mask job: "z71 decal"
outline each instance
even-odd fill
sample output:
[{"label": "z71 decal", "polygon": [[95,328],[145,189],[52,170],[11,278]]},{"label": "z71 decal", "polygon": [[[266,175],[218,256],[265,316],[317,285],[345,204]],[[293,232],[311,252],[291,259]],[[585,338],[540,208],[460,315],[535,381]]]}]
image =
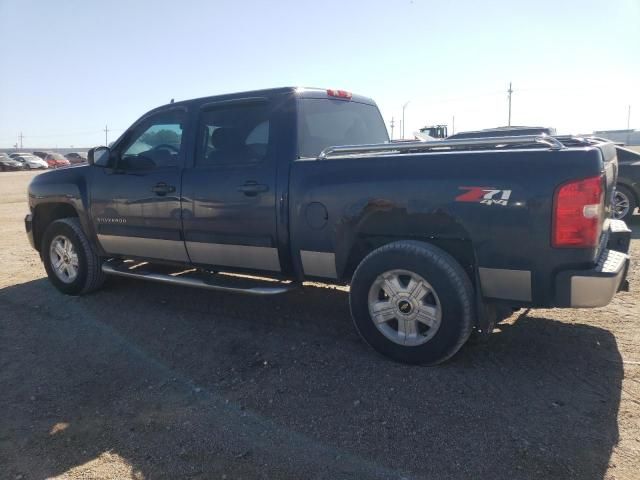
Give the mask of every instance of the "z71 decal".
[{"label": "z71 decal", "polygon": [[467,187],[458,187],[462,190],[467,190],[466,192],[456,197],[455,200],[461,202],[470,202],[479,203],[487,205],[496,205],[507,206],[511,194],[511,190],[496,189],[493,187],[480,187],[471,186]]}]

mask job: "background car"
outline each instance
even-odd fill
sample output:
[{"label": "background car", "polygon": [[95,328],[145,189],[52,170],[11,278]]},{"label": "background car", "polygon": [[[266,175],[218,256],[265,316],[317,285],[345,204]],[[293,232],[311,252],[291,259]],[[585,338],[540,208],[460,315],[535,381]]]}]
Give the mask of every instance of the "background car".
[{"label": "background car", "polygon": [[65,166],[69,166],[70,164],[69,160],[65,158],[62,154],[51,152],[50,151],[44,159],[50,168],[56,168]]},{"label": "background car", "polygon": [[9,171],[22,170],[26,167],[20,162],[11,158],[7,155],[3,153],[0,153],[0,171]]},{"label": "background car", "polygon": [[64,155],[69,161],[72,164],[79,164],[86,163],[87,161],[87,156],[86,152],[72,152]]},{"label": "background car", "polygon": [[13,153],[9,155],[13,159],[22,163],[25,169],[48,169],[48,164],[44,160],[36,156],[29,153]]},{"label": "background car", "polygon": [[40,151],[33,151],[32,154],[44,160],[48,154],[50,152]]},{"label": "background car", "polygon": [[614,218],[621,219],[626,221],[630,220],[635,210],[640,204],[640,153],[636,152],[624,147],[616,146],[617,156],[619,164],[617,184],[613,202]]}]

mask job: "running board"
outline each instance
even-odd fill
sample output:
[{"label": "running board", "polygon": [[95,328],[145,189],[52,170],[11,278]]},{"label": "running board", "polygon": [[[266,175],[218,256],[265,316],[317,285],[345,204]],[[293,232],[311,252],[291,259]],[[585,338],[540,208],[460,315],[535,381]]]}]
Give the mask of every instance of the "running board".
[{"label": "running board", "polygon": [[[254,286],[245,288],[236,286],[225,285],[204,279],[185,275],[173,275],[140,270],[139,271],[123,268],[123,264],[113,264],[109,262],[102,263],[102,271],[106,274],[138,279],[148,280],[168,284],[186,286],[233,293],[238,293],[261,296],[282,294],[296,289],[296,283],[284,284],[280,283],[276,286]],[[255,284],[256,280],[250,280]],[[263,283],[273,283],[271,282],[260,282]]]}]

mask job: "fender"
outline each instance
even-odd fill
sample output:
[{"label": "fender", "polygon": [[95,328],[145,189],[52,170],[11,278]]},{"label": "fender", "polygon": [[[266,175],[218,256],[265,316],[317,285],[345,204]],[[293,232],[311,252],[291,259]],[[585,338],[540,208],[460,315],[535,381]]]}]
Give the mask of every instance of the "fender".
[{"label": "fender", "polygon": [[[88,195],[87,177],[90,173],[91,166],[78,166],[46,172],[35,177],[28,186],[28,198],[30,210],[34,217],[34,235],[36,247],[38,247],[42,233],[50,221],[57,219],[60,216],[52,212],[60,205],[60,210],[68,212],[68,207],[72,208],[79,220],[83,230],[98,253],[104,254],[97,241],[97,237],[90,220],[89,193]],[[44,211],[48,212],[43,218]]]}]

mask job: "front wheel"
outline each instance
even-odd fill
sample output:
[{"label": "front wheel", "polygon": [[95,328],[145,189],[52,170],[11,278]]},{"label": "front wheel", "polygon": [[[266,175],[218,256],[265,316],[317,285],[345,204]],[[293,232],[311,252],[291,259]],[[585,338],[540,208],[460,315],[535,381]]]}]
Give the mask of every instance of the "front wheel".
[{"label": "front wheel", "polygon": [[384,246],[370,253],[357,268],[352,280],[350,294],[350,307],[355,326],[366,342],[379,352],[395,360],[407,363],[433,365],[443,362],[455,354],[468,339],[473,327],[473,290],[469,277],[457,261],[444,251],[432,245],[415,241],[399,241]]},{"label": "front wheel", "polygon": [[64,218],[51,223],[44,233],[41,248],[42,256],[47,274],[50,280],[57,289],[66,294],[75,295],[88,293],[101,287],[106,277],[102,271],[100,258],[96,255],[83,231],[77,218]]}]

